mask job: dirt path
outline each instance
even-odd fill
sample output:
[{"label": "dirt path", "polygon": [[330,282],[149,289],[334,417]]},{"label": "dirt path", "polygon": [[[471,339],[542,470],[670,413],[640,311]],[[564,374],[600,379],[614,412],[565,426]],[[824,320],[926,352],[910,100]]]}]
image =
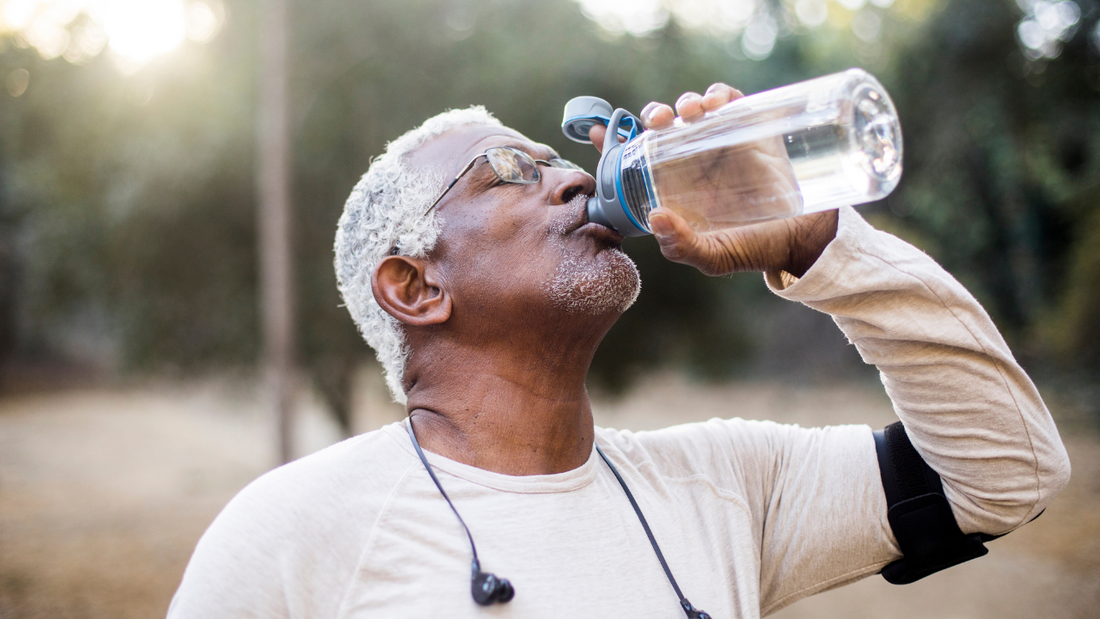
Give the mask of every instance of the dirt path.
[{"label": "dirt path", "polygon": [[[45,395],[0,400],[0,618],[115,619],[162,617],[196,540],[227,500],[273,463],[271,427],[249,385],[206,382],[191,385]],[[892,587],[876,576],[853,586],[807,599],[775,615],[783,619],[844,617],[907,618],[1100,618],[1100,440],[1070,415],[1062,415],[1062,426],[1074,464],[1074,478],[1066,492],[1039,521],[991,546],[991,556],[907,587]],[[606,426],[646,429],[722,415],[769,418],[806,425],[853,422],[882,426],[892,420],[888,402],[875,385],[791,390],[764,384],[701,389],[670,377],[648,382],[620,403],[598,406],[597,422]],[[301,407],[302,453],[334,441],[335,431],[312,399],[305,397]],[[359,429],[380,425],[400,413],[381,402],[376,382],[367,381],[360,398]]]}]

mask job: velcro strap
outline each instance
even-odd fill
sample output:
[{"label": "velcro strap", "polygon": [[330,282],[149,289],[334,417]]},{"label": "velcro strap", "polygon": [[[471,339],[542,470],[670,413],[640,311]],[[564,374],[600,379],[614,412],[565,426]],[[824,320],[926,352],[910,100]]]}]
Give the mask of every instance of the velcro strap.
[{"label": "velcro strap", "polygon": [[888,504],[888,519],[904,557],[883,568],[882,575],[891,584],[908,584],[941,570],[987,554],[980,534],[964,535],[959,528],[943,490],[942,483],[937,473],[927,465],[912,445],[901,422],[897,422],[874,434],[882,481]]}]

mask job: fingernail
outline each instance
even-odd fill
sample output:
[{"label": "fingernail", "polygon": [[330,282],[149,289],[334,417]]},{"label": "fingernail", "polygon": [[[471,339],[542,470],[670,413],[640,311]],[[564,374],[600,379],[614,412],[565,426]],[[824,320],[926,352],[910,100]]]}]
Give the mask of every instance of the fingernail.
[{"label": "fingernail", "polygon": [[684,103],[690,98],[699,96],[695,93],[684,93],[677,101],[676,106],[679,107]]},{"label": "fingernail", "polygon": [[672,224],[665,216],[658,214],[650,216],[649,221],[650,227],[655,236],[662,238],[666,238],[672,235],[674,231]]}]

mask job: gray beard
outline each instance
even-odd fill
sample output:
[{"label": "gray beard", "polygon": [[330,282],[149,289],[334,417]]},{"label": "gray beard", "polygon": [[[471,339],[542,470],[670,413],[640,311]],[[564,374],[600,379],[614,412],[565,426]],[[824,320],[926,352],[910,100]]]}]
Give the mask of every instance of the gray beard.
[{"label": "gray beard", "polygon": [[553,305],[569,314],[606,315],[613,312],[621,314],[633,304],[640,292],[641,282],[639,273],[635,264],[620,248],[601,251],[597,261],[581,261],[574,255],[565,255],[548,287],[549,297]]}]

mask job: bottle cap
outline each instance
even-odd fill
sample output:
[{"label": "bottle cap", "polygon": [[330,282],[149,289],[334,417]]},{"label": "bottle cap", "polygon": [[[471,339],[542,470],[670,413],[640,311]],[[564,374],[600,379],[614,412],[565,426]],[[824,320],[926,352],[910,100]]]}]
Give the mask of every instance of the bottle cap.
[{"label": "bottle cap", "polygon": [[[608,102],[600,98],[592,96],[580,96],[572,99],[565,105],[562,127],[563,132],[570,140],[585,144],[591,144],[588,134],[590,129],[596,124],[607,125],[613,113],[614,109]],[[632,116],[619,127],[619,132],[622,137],[629,140],[638,132]]]}]

